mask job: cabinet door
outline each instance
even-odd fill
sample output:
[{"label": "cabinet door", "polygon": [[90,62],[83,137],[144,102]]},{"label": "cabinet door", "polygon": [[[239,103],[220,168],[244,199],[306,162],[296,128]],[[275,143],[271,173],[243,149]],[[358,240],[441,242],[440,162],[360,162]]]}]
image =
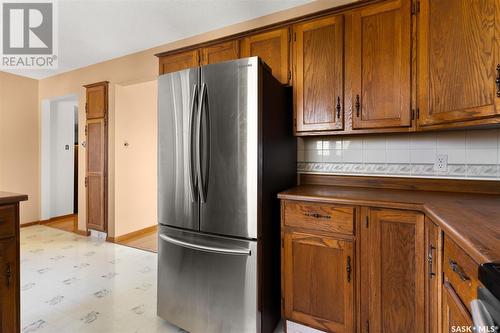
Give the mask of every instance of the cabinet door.
[{"label": "cabinet door", "polygon": [[309,131],[343,130],[343,119],[344,77],[343,73],[344,37],[344,16],[338,15],[295,25],[293,49],[295,71],[293,88],[294,92],[296,132]]},{"label": "cabinet door", "polygon": [[443,293],[442,300],[443,298],[442,317],[442,332],[445,333],[457,331],[457,327],[468,327],[473,325],[471,317],[467,309],[462,303],[450,284],[446,281],[443,286]]},{"label": "cabinet door", "polygon": [[299,233],[285,233],[284,256],[284,280],[285,318],[325,331],[339,333],[346,332],[353,332],[353,308],[354,262],[352,242],[319,236]]},{"label": "cabinet door", "polygon": [[361,278],[360,285],[361,319],[361,332],[408,333],[420,333],[425,331],[424,294],[424,218],[422,214],[416,212],[385,209],[369,209],[365,221],[361,224],[360,257]]},{"label": "cabinet door", "polygon": [[441,325],[441,299],[442,293],[441,289],[442,285],[442,233],[439,227],[433,223],[430,219],[426,218],[425,221],[425,246],[427,259],[425,266],[425,293],[426,321],[426,332],[431,333],[439,333]]},{"label": "cabinet door", "polygon": [[201,50],[202,54],[202,59],[201,64],[203,65],[212,64],[220,62],[234,60],[239,58],[239,44],[238,40],[234,40],[206,47]]},{"label": "cabinet door", "polygon": [[420,112],[420,125],[428,125],[478,120],[482,118],[494,116],[500,114],[500,99],[495,82],[497,75],[496,68],[500,61],[499,45],[500,35],[500,0],[463,0],[441,1],[421,0],[418,27],[419,52],[418,57],[418,104]]},{"label": "cabinet door", "polygon": [[347,61],[347,69],[350,73],[352,91],[351,95],[352,125],[353,129],[411,127],[411,55],[411,0],[398,0],[367,7],[354,12],[351,19],[349,42],[351,46],[350,55]]},{"label": "cabinet door", "polygon": [[199,50],[192,50],[190,51],[182,52],[169,55],[163,56],[159,58],[159,68],[160,75],[172,72],[174,72],[193,67],[199,66],[200,62],[199,55]]},{"label": "cabinet door", "polygon": [[101,82],[94,84],[85,86],[86,90],[86,106],[85,104],[86,112],[86,118],[91,119],[102,118],[106,116],[107,110],[107,102],[108,98],[107,93],[108,89],[107,88],[108,82]]},{"label": "cabinet door", "polygon": [[284,84],[290,84],[291,72],[289,66],[289,33],[290,35],[289,28],[284,28],[266,32],[246,37],[242,40],[241,47],[241,57],[246,57],[259,56],[272,70],[273,75]]},{"label": "cabinet door", "polygon": [[87,172],[86,176],[87,210],[87,229],[92,229],[100,231],[106,231],[107,212],[106,205],[107,201],[106,194],[106,167],[107,145],[106,140],[107,136],[106,121],[104,118],[87,121],[87,143],[86,147],[87,153]]},{"label": "cabinet door", "polygon": [[19,267],[18,263],[16,247],[17,247],[15,238],[0,241],[0,310],[1,314],[0,319],[1,320],[0,327],[0,332],[19,332],[19,292],[18,271]]}]

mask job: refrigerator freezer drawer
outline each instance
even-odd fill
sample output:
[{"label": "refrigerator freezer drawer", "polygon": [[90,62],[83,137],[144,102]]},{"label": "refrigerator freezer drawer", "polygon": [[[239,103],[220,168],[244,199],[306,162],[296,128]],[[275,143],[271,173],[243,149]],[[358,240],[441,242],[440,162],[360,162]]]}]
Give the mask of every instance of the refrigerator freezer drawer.
[{"label": "refrigerator freezer drawer", "polygon": [[249,241],[212,236],[160,226],[159,234],[158,293],[158,315],[164,319],[192,333],[223,333],[260,332],[257,305],[257,241]]}]

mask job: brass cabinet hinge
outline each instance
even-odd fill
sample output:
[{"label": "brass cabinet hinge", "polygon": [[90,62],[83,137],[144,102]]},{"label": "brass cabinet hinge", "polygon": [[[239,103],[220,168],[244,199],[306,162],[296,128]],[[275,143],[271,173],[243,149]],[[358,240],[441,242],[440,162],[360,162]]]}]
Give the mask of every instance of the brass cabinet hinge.
[{"label": "brass cabinet hinge", "polygon": [[369,321],[367,319],[366,324],[366,332],[369,333],[370,329],[369,325]]},{"label": "brass cabinet hinge", "polygon": [[284,240],[282,237],[281,242],[281,247],[284,248]]},{"label": "brass cabinet hinge", "polygon": [[297,35],[295,31],[294,33],[294,41],[296,41],[297,37]]},{"label": "brass cabinet hinge", "polygon": [[415,120],[415,110],[413,109],[411,109],[410,113],[411,111],[411,120]]},{"label": "brass cabinet hinge", "polygon": [[416,117],[418,120],[420,116],[419,109],[419,108],[417,108],[416,113]]},{"label": "brass cabinet hinge", "polygon": [[288,70],[288,82],[290,83],[292,77],[291,70]]},{"label": "brass cabinet hinge", "polygon": [[365,218],[365,227],[368,228],[369,224],[369,219],[368,214]]},{"label": "brass cabinet hinge", "polygon": [[417,15],[420,11],[420,1],[415,1],[412,6],[412,15]]},{"label": "brass cabinet hinge", "polygon": [[86,124],[85,126],[85,136],[87,136],[88,130],[88,128]]},{"label": "brass cabinet hinge", "polygon": [[88,102],[86,102],[85,105],[85,112],[88,113]]},{"label": "brass cabinet hinge", "polygon": [[291,42],[291,33],[289,29],[288,32],[288,42]]},{"label": "brass cabinet hinge", "polygon": [[89,186],[88,185],[88,176],[86,176],[85,179],[85,187]]}]

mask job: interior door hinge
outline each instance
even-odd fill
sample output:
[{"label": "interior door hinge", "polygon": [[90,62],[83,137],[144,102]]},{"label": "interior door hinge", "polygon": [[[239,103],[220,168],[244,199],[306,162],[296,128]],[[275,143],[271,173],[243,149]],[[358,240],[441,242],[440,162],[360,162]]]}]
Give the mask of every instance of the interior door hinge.
[{"label": "interior door hinge", "polygon": [[420,11],[420,1],[415,1],[412,6],[412,15],[417,15]]}]

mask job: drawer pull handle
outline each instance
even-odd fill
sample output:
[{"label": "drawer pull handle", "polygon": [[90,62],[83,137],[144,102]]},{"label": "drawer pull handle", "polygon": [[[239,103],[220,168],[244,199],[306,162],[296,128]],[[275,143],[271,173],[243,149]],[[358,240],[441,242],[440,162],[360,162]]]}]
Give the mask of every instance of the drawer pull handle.
[{"label": "drawer pull handle", "polygon": [[331,216],[329,215],[324,215],[317,213],[304,213],[305,216],[309,217],[325,219],[331,219]]},{"label": "drawer pull handle", "polygon": [[337,100],[336,110],[337,112],[337,118],[341,119],[340,118],[341,108],[340,102],[340,98],[338,95]]},{"label": "drawer pull handle", "polygon": [[359,93],[358,95],[356,95],[355,105],[356,111],[356,116],[359,117],[360,115],[360,110],[361,106]]},{"label": "drawer pull handle", "polygon": [[459,276],[462,281],[470,281],[470,279],[465,273],[462,269],[457,263],[456,261],[452,260],[450,260],[449,263],[450,267],[452,270],[454,272]]},{"label": "drawer pull handle", "polygon": [[12,276],[12,272],[11,265],[9,264],[7,265],[6,274],[6,279],[7,287],[9,287],[11,283]]},{"label": "drawer pull handle", "polygon": [[433,272],[433,252],[436,248],[431,244],[429,244],[428,251],[428,256],[427,261],[428,259],[429,278],[431,278],[431,279],[437,274]]}]

